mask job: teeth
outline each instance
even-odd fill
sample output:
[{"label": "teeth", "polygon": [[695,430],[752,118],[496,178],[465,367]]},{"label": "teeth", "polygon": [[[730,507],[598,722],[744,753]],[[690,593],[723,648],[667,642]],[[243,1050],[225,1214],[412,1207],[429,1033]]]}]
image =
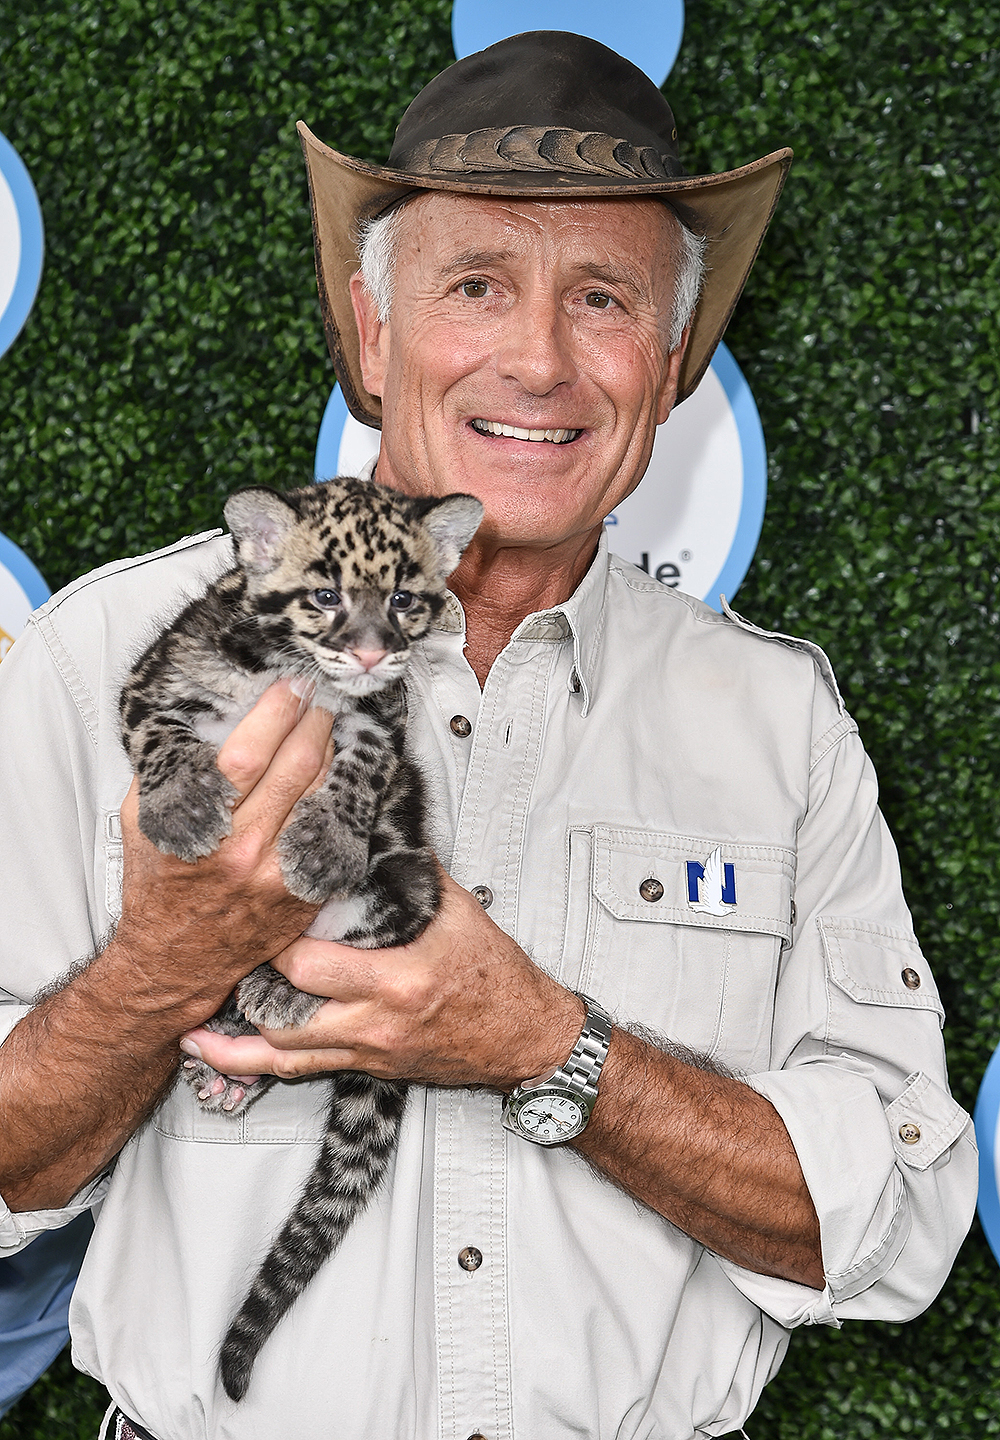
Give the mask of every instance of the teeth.
[{"label": "teeth", "polygon": [[538,442],[546,441],[550,443],[561,444],[574,439],[583,432],[578,429],[527,429],[504,423],[478,419],[474,419],[471,424],[480,433]]}]

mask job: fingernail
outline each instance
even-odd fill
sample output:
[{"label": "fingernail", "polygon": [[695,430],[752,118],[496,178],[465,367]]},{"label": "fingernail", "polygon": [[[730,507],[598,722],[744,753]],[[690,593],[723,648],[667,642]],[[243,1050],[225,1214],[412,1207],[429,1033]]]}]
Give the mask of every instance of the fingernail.
[{"label": "fingernail", "polygon": [[184,1053],[192,1056],[199,1060],[203,1058],[200,1049],[196,1043],[188,1037],[183,1037],[179,1043],[179,1047]]},{"label": "fingernail", "polygon": [[315,692],[315,683],[312,679],[302,676],[295,676],[290,680],[289,685],[291,692],[307,702],[311,700]]}]

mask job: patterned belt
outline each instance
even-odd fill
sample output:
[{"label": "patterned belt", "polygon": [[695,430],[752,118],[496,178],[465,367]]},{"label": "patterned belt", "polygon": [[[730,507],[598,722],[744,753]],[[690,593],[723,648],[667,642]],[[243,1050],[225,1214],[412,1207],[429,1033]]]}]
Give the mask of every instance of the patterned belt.
[{"label": "patterned belt", "polygon": [[108,1440],[156,1440],[149,1432],[136,1422],[129,1419],[120,1408],[116,1408],[111,1417],[111,1423],[107,1432]]}]

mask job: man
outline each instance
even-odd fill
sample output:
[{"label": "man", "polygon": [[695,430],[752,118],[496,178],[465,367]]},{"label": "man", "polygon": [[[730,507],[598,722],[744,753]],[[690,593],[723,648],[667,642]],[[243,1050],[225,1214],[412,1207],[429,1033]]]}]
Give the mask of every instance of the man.
[{"label": "man", "polygon": [[[947,1093],[936,990],[914,939],[868,763],[821,652],[711,612],[607,555],[601,521],[641,479],[658,425],[703,374],[766,228],[789,158],[785,151],[720,177],[682,177],[670,110],[646,77],[591,40],[544,32],[512,38],[443,72],[409,107],[386,168],[339,156],[306,133],[322,304],[337,371],[354,412],[383,428],[377,480],[413,494],[476,493],[487,517],[451,582],[456,601],[411,668],[411,741],[428,774],[437,851],[450,872],[440,915],[410,948],[365,953],[300,937],[312,913],[283,889],[273,847],[293,805],[328,763],[329,720],[287,683],[273,687],[223,746],[218,763],[239,790],[232,838],[194,867],[158,854],[135,829],[136,793],[116,741],[116,689],[143,635],[228,563],[228,542],[207,536],[85,578],[51,603],[6,663],[12,823],[2,854],[18,909],[6,929],[3,983],[22,1003],[93,945],[95,958],[18,1021],[0,1052],[0,1187],[12,1211],[1,1234],[10,1247],[104,1199],[72,1312],[76,1360],[112,1390],[121,1431],[159,1437],[474,1437],[722,1435],[742,1424],[797,1324],[916,1314],[940,1287],[975,1204],[975,1148],[968,1119]],[[226,1401],[214,1371],[219,1343],[247,1280],[311,1165],[324,1102],[322,1083],[276,1085],[237,1121],[198,1113],[187,1087],[172,1087],[178,1042],[228,1074],[307,1077],[346,1067],[415,1081],[390,1182],[264,1347],[243,1404]],[[202,1027],[238,979],[268,957],[297,985],[331,1001],[303,1029],[229,1040]],[[707,240],[707,280],[692,319],[701,236]]]}]

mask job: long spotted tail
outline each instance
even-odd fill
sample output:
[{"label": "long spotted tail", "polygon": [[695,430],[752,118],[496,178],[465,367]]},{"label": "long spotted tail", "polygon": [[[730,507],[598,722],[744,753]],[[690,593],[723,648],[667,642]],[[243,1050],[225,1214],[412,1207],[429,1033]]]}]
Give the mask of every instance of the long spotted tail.
[{"label": "long spotted tail", "polygon": [[246,1393],[257,1354],[284,1315],[342,1241],[348,1229],[379,1188],[395,1146],[408,1087],[405,1083],[382,1081],[358,1072],[343,1072],[335,1077],[322,1150],[292,1211],[271,1248],[223,1342],[219,1366],[223,1385],[232,1400],[241,1400]]}]

